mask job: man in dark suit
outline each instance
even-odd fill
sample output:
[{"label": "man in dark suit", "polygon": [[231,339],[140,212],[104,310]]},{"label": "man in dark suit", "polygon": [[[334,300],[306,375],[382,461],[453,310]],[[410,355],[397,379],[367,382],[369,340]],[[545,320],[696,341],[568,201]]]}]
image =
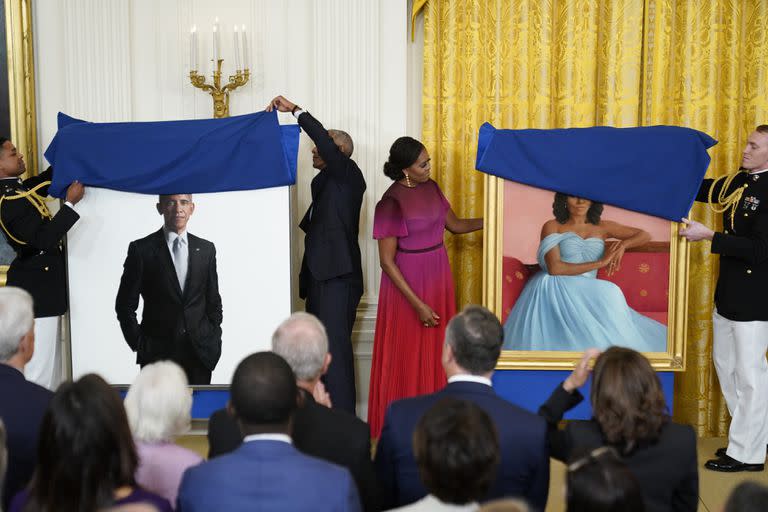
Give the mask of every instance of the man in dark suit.
[{"label": "man in dark suit", "polygon": [[356,486],[347,469],[301,453],[291,443],[291,418],[297,406],[297,389],[295,377],[289,366],[283,358],[271,352],[260,352],[247,357],[237,366],[232,381],[229,408],[244,436],[243,443],[234,451],[187,470],[183,477],[178,494],[177,510],[184,512],[222,510],[332,510],[341,512],[361,510]]},{"label": "man in dark suit", "polygon": [[511,496],[524,498],[535,510],[544,510],[547,499],[549,479],[549,458],[546,440],[546,425],[543,419],[502,399],[495,394],[490,379],[500,355],[503,341],[503,329],[498,319],[488,310],[479,306],[469,306],[450,321],[447,327],[442,362],[448,378],[448,386],[436,393],[393,402],[387,411],[381,436],[377,445],[375,463],[380,486],[384,509],[409,504],[425,496],[426,490],[420,480],[412,448],[412,441],[417,422],[432,405],[444,397],[453,397],[470,401],[482,408],[492,419],[498,432],[501,449],[501,460],[492,486],[485,499]]},{"label": "man in dark suit", "polygon": [[[355,479],[365,512],[379,510],[376,477],[371,458],[370,431],[367,424],[355,416],[343,410],[330,408],[319,377],[328,369],[332,358],[328,351],[328,339],[323,325],[312,315],[300,312],[294,314],[278,326],[272,338],[272,350],[286,360],[295,374],[300,396],[298,408],[294,414],[292,438],[295,446],[303,453],[326,460],[347,468]],[[235,421],[224,408],[213,414],[209,421],[208,437],[210,450],[209,459],[234,450],[242,443],[242,436]],[[317,403],[315,396],[327,404]]]},{"label": "man in dark suit", "polygon": [[9,139],[0,136],[0,226],[9,245],[14,249],[16,256],[10,266],[7,277],[7,285],[26,289],[33,296],[36,322],[37,346],[34,359],[26,366],[28,379],[50,389],[55,389],[60,379],[61,362],[59,347],[59,317],[68,309],[67,288],[64,256],[62,241],[67,232],[80,218],[73,207],[83,197],[84,189],[82,183],[74,182],[67,189],[65,203],[54,216],[48,209],[45,200],[52,175],[52,168],[23,182],[18,178],[27,170],[23,158]]},{"label": "man in dark suit", "polygon": [[[116,312],[126,342],[137,354],[137,363],[142,367],[155,361],[168,359],[178,363],[185,371],[191,385],[210,384],[212,372],[221,356],[222,301],[219,295],[215,244],[187,232],[187,223],[195,207],[190,194],[160,195],[157,212],[164,217],[164,226],[155,233],[130,243],[116,300]],[[143,298],[144,304],[141,325],[136,318],[139,295]]]},{"label": "man in dark suit", "polygon": [[768,310],[764,298],[768,283],[768,171],[768,125],[760,125],[750,134],[743,152],[741,171],[718,180],[705,179],[701,185],[696,201],[716,202],[723,213],[723,232],[716,232],[696,221],[682,219],[688,225],[680,233],[691,241],[710,240],[712,253],[719,254],[719,274],[714,297],[715,307],[713,314],[713,359],[726,404],[732,417],[727,448],[716,451],[717,458],[708,461],[704,466],[710,470],[727,472],[764,470],[768,437],[768,362],[765,357],[768,346]]},{"label": "man in dark suit", "polygon": [[324,377],[325,384],[335,407],[341,408],[354,414],[356,399],[354,365],[351,334],[363,288],[361,260],[358,238],[360,210],[366,186],[361,170],[352,159],[353,141],[347,133],[339,130],[327,130],[313,116],[282,96],[278,96],[267,106],[267,111],[274,109],[284,112],[292,112],[301,127],[315,144],[313,151],[313,167],[320,171],[311,182],[312,203],[299,225],[305,233],[305,251],[299,278],[300,296],[306,300],[305,311],[318,317],[327,329],[331,353],[334,363]]},{"label": "man in dark suit", "polygon": [[32,359],[35,348],[33,301],[31,295],[22,289],[14,287],[0,288],[0,391],[0,418],[5,424],[7,436],[8,466],[2,497],[2,509],[7,510],[11,500],[16,493],[26,486],[30,479],[37,461],[37,447],[39,430],[46,409],[53,395],[51,391],[25,379],[24,372],[26,364]]}]

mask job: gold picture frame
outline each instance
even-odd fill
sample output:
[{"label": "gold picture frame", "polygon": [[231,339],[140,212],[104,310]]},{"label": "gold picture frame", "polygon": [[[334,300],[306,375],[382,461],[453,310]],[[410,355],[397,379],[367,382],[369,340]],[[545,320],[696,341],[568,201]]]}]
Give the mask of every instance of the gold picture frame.
[{"label": "gold picture frame", "polygon": [[[35,83],[31,0],[3,0],[6,37],[5,42],[7,53],[7,83],[9,110],[10,137],[20,153],[24,155],[27,165],[27,176],[38,174],[37,134],[35,96]],[[3,263],[0,267],[0,286],[5,286],[9,265]]]},{"label": "gold picture frame", "polygon": [[[688,262],[689,242],[678,235],[679,223],[670,222],[671,230],[669,247],[670,257],[668,300],[668,339],[666,352],[649,352],[645,353],[656,370],[671,371],[684,371],[686,363],[685,344],[687,329],[688,277],[689,266]],[[485,175],[485,203],[484,207],[485,229],[483,252],[483,303],[503,321],[502,301],[503,273],[502,268],[504,228],[504,179],[489,175]],[[573,368],[574,364],[581,356],[581,352],[565,351],[527,351],[503,350],[496,369],[509,370],[567,370]]]}]

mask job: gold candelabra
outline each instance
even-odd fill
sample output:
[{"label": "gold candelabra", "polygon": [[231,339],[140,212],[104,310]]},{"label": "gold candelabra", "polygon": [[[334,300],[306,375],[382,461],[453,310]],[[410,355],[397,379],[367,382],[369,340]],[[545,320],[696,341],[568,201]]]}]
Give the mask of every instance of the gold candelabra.
[{"label": "gold candelabra", "polygon": [[198,74],[197,70],[190,71],[190,79],[193,86],[209,93],[213,99],[214,118],[222,118],[229,117],[229,96],[230,92],[247,83],[250,76],[250,69],[236,70],[235,74],[229,76],[229,81],[222,88],[221,83],[221,70],[223,59],[217,59],[216,65],[216,69],[213,73],[213,85],[207,84],[205,76]]}]

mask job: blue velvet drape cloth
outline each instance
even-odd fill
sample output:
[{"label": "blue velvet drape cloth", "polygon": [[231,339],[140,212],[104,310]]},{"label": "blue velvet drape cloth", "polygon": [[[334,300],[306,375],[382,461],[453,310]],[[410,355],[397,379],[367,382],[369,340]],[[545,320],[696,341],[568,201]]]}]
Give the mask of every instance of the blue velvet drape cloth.
[{"label": "blue velvet drape cloth", "polygon": [[705,133],[688,128],[669,126],[622,128],[603,127],[539,130],[535,129],[515,130],[497,129],[487,123],[480,127],[476,168],[482,172],[535,187],[564,193],[675,221],[687,216],[710,161],[707,150],[718,142]]},{"label": "blue velvet drape cloth", "polygon": [[87,122],[59,113],[57,133],[44,155],[54,168],[54,178],[48,194],[62,198],[71,181],[80,180],[84,185],[147,194],[200,193],[255,189],[292,185],[295,181],[300,129],[297,125],[279,125],[275,111],[257,113],[221,119],[143,122],[95,123]]}]

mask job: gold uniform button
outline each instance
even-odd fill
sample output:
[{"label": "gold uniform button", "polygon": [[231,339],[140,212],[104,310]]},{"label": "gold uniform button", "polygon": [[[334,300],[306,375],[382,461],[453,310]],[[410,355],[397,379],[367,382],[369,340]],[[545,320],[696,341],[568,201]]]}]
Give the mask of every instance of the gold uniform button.
[{"label": "gold uniform button", "polygon": [[44,271],[47,271],[45,272],[49,271],[49,267],[47,265],[45,268],[44,266]]},{"label": "gold uniform button", "polygon": [[748,183],[744,183],[746,184],[743,184],[743,188],[748,188],[749,184]]},{"label": "gold uniform button", "polygon": [[724,230],[724,234],[729,234],[729,232],[726,228],[726,230]]},{"label": "gold uniform button", "polygon": [[743,217],[747,217],[750,215],[747,213],[742,214],[745,216]]},{"label": "gold uniform button", "polygon": [[747,269],[746,272],[747,274],[751,274],[752,272],[752,270],[751,269]]}]

